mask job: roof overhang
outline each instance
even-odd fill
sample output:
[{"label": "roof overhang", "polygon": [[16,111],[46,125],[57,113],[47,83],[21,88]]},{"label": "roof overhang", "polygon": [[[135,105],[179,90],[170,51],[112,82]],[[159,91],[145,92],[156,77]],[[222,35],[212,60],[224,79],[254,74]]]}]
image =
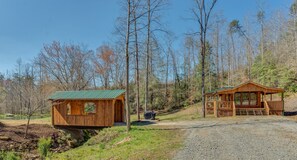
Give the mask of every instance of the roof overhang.
[{"label": "roof overhang", "polygon": [[210,96],[208,95],[225,94],[233,94],[237,92],[262,92],[266,94],[273,94],[278,93],[282,93],[286,90],[279,88],[274,88],[265,86],[251,81],[248,81],[233,88],[221,90],[211,93],[207,93],[206,95]]}]

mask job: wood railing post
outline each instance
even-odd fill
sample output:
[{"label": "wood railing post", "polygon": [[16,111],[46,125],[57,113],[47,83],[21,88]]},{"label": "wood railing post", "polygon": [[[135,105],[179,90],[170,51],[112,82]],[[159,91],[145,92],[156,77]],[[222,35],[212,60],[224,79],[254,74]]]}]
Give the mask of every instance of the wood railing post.
[{"label": "wood railing post", "polygon": [[282,116],[284,116],[284,92],[282,92],[281,97],[282,101],[281,99],[282,103]]},{"label": "wood railing post", "polygon": [[270,109],[266,100],[264,100],[264,107],[267,115],[269,115],[270,111]]},{"label": "wood railing post", "polygon": [[217,108],[217,101],[214,101],[214,116],[217,117],[218,117]]},{"label": "wood railing post", "polygon": [[235,102],[233,101],[232,100],[233,104],[232,102],[233,111],[233,115],[235,118],[236,114],[236,111]]}]

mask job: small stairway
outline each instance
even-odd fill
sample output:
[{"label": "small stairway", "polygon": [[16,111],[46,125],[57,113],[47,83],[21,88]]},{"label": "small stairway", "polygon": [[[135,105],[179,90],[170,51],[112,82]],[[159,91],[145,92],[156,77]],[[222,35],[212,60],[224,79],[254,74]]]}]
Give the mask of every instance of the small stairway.
[{"label": "small stairway", "polygon": [[265,109],[263,108],[236,108],[236,115],[256,115],[254,116],[259,115],[266,115]]}]

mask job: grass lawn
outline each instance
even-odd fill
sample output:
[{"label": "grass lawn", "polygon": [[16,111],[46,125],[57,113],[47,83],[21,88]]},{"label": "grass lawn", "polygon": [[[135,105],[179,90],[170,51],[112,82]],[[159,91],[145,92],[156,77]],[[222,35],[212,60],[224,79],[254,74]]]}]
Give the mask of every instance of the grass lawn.
[{"label": "grass lawn", "polygon": [[52,159],[62,159],[69,160],[76,159],[80,160],[115,159],[167,159],[171,159],[174,154],[182,145],[182,132],[179,130],[167,130],[149,127],[137,127],[133,126],[131,131],[128,133],[126,133],[125,127],[114,127],[105,129],[96,136],[92,138],[82,146],[79,147],[60,154],[54,154]]},{"label": "grass lawn", "polygon": [[[27,119],[0,119],[1,122],[9,126],[12,126],[23,125],[27,123]],[[32,120],[30,120],[30,124],[49,124],[50,126],[51,122],[51,117],[49,116],[41,118],[30,119]]]},{"label": "grass lawn", "polygon": [[[199,104],[192,105],[185,108],[183,108],[180,110],[178,110],[170,112],[160,113],[156,115],[156,118],[160,120],[161,121],[176,121],[191,120],[195,120],[199,118],[201,118],[201,103],[197,103]],[[131,116],[131,121],[135,121],[137,120],[137,116],[138,115],[134,114],[132,115]],[[143,113],[141,113],[141,119],[145,119],[143,117]]]}]

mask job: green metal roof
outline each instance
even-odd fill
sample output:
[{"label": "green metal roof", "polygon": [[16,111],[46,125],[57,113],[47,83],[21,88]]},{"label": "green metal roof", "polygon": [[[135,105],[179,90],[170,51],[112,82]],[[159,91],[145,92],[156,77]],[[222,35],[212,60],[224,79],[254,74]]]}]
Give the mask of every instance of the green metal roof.
[{"label": "green metal roof", "polygon": [[48,99],[51,100],[59,100],[57,99],[66,100],[85,99],[112,99],[116,98],[125,92],[125,90],[84,90],[82,91],[58,91],[51,95]]},{"label": "green metal roof", "polygon": [[209,92],[207,93],[215,93],[219,91],[228,89],[232,89],[235,87],[231,86],[224,86],[224,87],[213,90],[212,90]]}]

